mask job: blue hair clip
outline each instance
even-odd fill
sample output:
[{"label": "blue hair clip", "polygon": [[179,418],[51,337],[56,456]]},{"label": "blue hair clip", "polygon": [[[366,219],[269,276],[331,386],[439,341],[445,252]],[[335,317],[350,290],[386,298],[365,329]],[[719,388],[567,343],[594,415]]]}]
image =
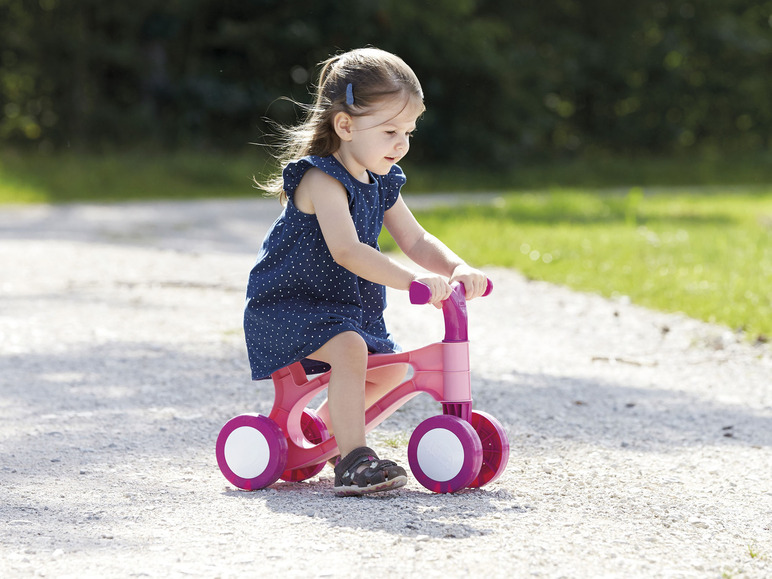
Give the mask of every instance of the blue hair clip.
[{"label": "blue hair clip", "polygon": [[348,83],[346,89],[346,104],[350,106],[354,104],[353,88],[352,83]]}]

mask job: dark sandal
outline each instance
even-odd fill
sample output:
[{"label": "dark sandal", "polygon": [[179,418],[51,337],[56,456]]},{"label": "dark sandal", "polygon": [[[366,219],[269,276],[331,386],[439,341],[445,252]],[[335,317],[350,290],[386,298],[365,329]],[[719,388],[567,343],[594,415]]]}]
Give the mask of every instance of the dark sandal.
[{"label": "dark sandal", "polygon": [[407,481],[406,471],[391,460],[380,460],[372,449],[365,447],[359,447],[340,460],[334,469],[335,473],[334,490],[337,496],[358,496],[364,494],[394,489],[404,486]]}]

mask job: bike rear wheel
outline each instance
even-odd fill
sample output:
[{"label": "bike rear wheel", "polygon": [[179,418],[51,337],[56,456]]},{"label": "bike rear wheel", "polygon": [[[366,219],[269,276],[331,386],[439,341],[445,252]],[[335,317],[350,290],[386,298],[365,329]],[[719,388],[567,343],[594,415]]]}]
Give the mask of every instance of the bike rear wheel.
[{"label": "bike rear wheel", "polygon": [[255,490],[264,488],[276,482],[285,469],[288,451],[287,441],[284,434],[276,423],[267,417],[259,414],[247,414],[234,417],[225,424],[219,433],[216,445],[216,454],[218,465],[225,478],[235,486],[244,490]]},{"label": "bike rear wheel", "polygon": [[[329,432],[323,420],[317,416],[314,410],[307,408],[303,410],[301,418],[301,429],[306,439],[313,444],[318,444],[330,438]],[[294,482],[306,480],[314,476],[323,470],[326,462],[322,461],[321,463],[297,469],[285,470],[282,474],[280,478],[285,481],[292,481]]]}]

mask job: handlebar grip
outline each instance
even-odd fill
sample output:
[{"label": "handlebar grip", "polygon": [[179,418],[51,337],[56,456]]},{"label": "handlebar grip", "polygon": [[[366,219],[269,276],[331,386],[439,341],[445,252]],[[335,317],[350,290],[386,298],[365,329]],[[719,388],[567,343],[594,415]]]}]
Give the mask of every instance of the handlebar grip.
[{"label": "handlebar grip", "polygon": [[487,286],[485,291],[482,295],[481,297],[486,297],[492,293],[493,289],[493,284],[492,280],[488,278],[487,281]]},{"label": "handlebar grip", "polygon": [[[425,284],[418,281],[412,281],[409,290],[409,296],[411,304],[420,305],[429,303],[431,299],[431,289]],[[487,287],[485,291],[482,295],[482,297],[488,296],[493,291],[493,282],[489,279],[487,279]]]},{"label": "handlebar grip", "polygon": [[418,305],[428,304],[431,299],[431,290],[428,285],[418,281],[414,281],[410,283],[409,296],[411,304]]}]

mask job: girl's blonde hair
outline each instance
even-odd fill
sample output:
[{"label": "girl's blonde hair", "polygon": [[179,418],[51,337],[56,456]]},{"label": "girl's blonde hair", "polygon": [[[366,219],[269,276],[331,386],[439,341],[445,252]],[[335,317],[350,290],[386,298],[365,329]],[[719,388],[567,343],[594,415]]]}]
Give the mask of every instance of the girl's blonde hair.
[{"label": "girl's blonde hair", "polygon": [[306,110],[305,120],[298,125],[291,127],[278,127],[280,141],[277,156],[280,171],[264,183],[256,182],[257,186],[270,195],[277,196],[284,204],[287,198],[281,172],[288,163],[308,155],[329,156],[340,148],[340,140],[333,127],[333,120],[340,111],[353,116],[361,116],[367,114],[370,108],[386,98],[404,94],[406,107],[410,100],[418,99],[423,109],[423,92],[415,73],[401,58],[388,52],[374,48],[362,48],[343,53],[322,62],[318,83],[315,88],[315,101],[313,105],[303,106]]}]

